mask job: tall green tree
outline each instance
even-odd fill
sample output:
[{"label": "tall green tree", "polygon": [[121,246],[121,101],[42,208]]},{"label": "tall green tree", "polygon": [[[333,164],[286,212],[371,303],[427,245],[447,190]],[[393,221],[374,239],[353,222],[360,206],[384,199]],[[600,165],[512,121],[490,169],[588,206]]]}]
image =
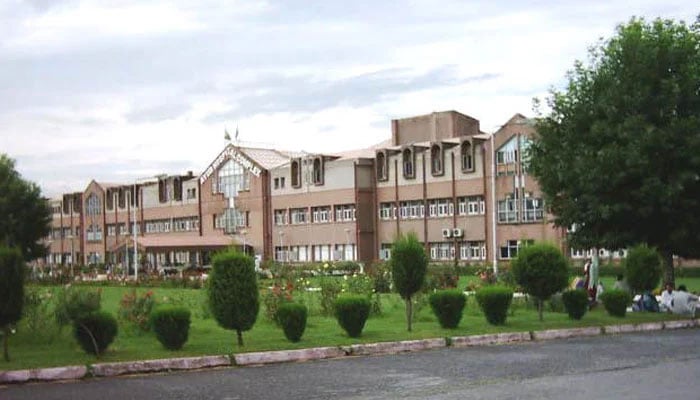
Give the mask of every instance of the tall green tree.
[{"label": "tall green tree", "polygon": [[412,299],[413,295],[421,289],[424,283],[427,269],[428,259],[422,244],[418,240],[414,232],[396,239],[392,246],[390,262],[393,282],[397,291],[405,302],[406,307],[407,329],[410,333],[412,329],[412,320],[413,314]]},{"label": "tall green tree", "polygon": [[17,322],[21,319],[24,302],[24,264],[21,253],[18,249],[4,247],[0,245],[0,328],[3,332],[3,352],[5,361],[9,361],[8,343],[11,332],[11,325]]},{"label": "tall green tree", "polygon": [[539,180],[548,208],[555,215],[554,223],[561,227],[575,227],[569,238],[573,247],[602,247],[617,249],[643,242],[657,248],[664,257],[666,281],[674,282],[673,256],[700,257],[700,157],[700,18],[693,24],[658,19],[651,22],[634,18],[618,27],[615,35],[591,48],[588,63],[576,62],[573,70],[568,73],[568,83],[563,91],[553,90],[548,100],[549,114],[538,119],[537,136],[530,150],[530,171]]},{"label": "tall green tree", "polygon": [[210,308],[213,316],[221,327],[231,330],[236,330],[238,346],[243,346],[242,332],[251,329],[256,321],[259,310],[259,293],[257,279],[254,269],[254,261],[251,257],[233,250],[217,254],[212,261],[212,271],[209,281],[208,295]]},{"label": "tall green tree", "polygon": [[14,161],[5,154],[0,154],[0,244],[10,247],[19,247],[25,260],[31,260],[46,255],[46,246],[39,241],[47,236],[50,230],[51,211],[47,201],[41,195],[40,188],[34,183],[24,180],[16,170]]}]

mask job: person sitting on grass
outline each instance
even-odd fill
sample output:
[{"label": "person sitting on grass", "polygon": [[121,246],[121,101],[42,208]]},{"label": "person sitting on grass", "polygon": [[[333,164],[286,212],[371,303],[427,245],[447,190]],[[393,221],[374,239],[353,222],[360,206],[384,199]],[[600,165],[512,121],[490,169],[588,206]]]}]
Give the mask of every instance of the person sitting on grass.
[{"label": "person sitting on grass", "polygon": [[631,291],[630,288],[628,284],[624,279],[622,274],[618,274],[617,277],[616,281],[613,286],[613,289],[618,290],[622,290],[628,293],[632,292]]},{"label": "person sitting on grass", "polygon": [[671,312],[672,304],[675,293],[673,289],[673,284],[668,281],[665,285],[665,289],[661,295],[661,301],[660,305],[661,311]]},{"label": "person sitting on grass", "polygon": [[698,301],[698,296],[688,293],[685,285],[679,285],[678,290],[674,293],[671,310],[673,314],[684,315],[688,315],[695,319],[696,316],[696,309]]}]

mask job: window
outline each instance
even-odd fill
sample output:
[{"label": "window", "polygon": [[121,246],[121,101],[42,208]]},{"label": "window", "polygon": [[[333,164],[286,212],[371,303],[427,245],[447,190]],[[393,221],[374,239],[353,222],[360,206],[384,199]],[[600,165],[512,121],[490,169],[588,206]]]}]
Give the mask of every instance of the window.
[{"label": "window", "polygon": [[388,170],[387,172],[388,162],[387,157],[385,152],[378,152],[376,155],[376,164],[377,180],[383,181],[388,179]]},{"label": "window", "polygon": [[322,157],[316,157],[313,161],[313,165],[312,176],[314,185],[323,185],[323,169],[324,165]]},{"label": "window", "polygon": [[414,154],[411,148],[407,148],[402,151],[402,156],[403,174],[405,179],[411,179],[415,178],[414,161]]},{"label": "window", "polygon": [[292,159],[290,170],[291,168],[291,184],[293,188],[297,188],[301,187],[301,164],[300,159],[294,159],[293,161]]},{"label": "window", "polygon": [[274,189],[279,189],[280,187],[280,183],[279,178],[274,178],[273,183],[274,181]]},{"label": "window", "polygon": [[86,238],[87,241],[101,241],[102,239],[102,230],[101,226],[92,224],[94,225],[90,225],[87,229]]},{"label": "window", "polygon": [[518,210],[517,206],[518,202],[517,199],[511,198],[506,199],[498,201],[498,223],[513,223],[518,221]]},{"label": "window", "polygon": [[114,201],[115,191],[112,189],[107,189],[106,194],[106,210],[113,210],[114,208]]},{"label": "window", "polygon": [[473,153],[473,149],[471,143],[465,140],[460,146],[460,150],[461,168],[463,172],[472,171],[474,170]]},{"label": "window", "polygon": [[542,221],[544,218],[544,212],[543,203],[542,199],[538,198],[523,198],[523,212],[522,214],[523,222],[531,222]]},{"label": "window", "polygon": [[214,222],[215,228],[224,230],[224,232],[229,234],[235,232],[237,228],[244,227],[246,226],[246,214],[234,208],[226,208],[223,214],[215,215],[215,219]]},{"label": "window", "polygon": [[400,202],[399,211],[402,219],[412,219],[423,218],[425,214],[425,208],[423,202],[420,200],[414,200],[412,201],[408,201]]},{"label": "window", "polygon": [[195,199],[196,197],[196,188],[189,188],[191,189],[187,189],[187,199]]},{"label": "window", "polygon": [[385,220],[396,219],[396,207],[394,207],[393,203],[381,203],[380,206],[380,219]]},{"label": "window", "polygon": [[454,205],[450,199],[444,198],[446,199],[435,199],[429,200],[428,207],[429,217],[441,217],[452,216],[454,213]]},{"label": "window", "polygon": [[101,205],[101,201],[98,196],[94,192],[88,196],[87,200],[86,209],[86,214],[91,216],[98,215],[102,213]]},{"label": "window", "polygon": [[107,236],[116,236],[116,225],[112,224],[108,224],[107,227]]},{"label": "window", "polygon": [[458,198],[458,209],[459,215],[485,215],[485,202],[483,196],[470,196],[468,197],[462,197]]},{"label": "window", "polygon": [[438,144],[434,144],[431,148],[430,152],[431,168],[431,172],[433,176],[438,176],[444,174],[443,165],[443,159],[444,155],[442,147]]},{"label": "window", "polygon": [[234,160],[229,160],[218,170],[218,188],[217,193],[223,193],[225,198],[231,198],[236,197],[239,191],[248,191],[250,188],[250,174],[246,169]]},{"label": "window", "polygon": [[291,224],[306,224],[308,221],[308,216],[307,209],[305,208],[296,208],[290,210],[291,218]]},{"label": "window", "polygon": [[460,245],[460,259],[465,260],[486,260],[486,247],[484,241],[470,241],[468,242],[462,242]]},{"label": "window", "polygon": [[504,259],[508,259],[515,258],[517,255],[519,247],[519,242],[516,240],[508,240],[505,245],[500,248],[500,258]]},{"label": "window", "polygon": [[344,205],[335,205],[335,221],[338,222],[355,221],[356,217],[356,212],[354,204],[348,204]]},{"label": "window", "polygon": [[437,243],[430,243],[430,255],[431,259],[438,260],[448,260],[453,259],[455,254],[455,250],[454,243],[450,242],[441,242]]},{"label": "window", "polygon": [[312,207],[312,223],[324,223],[330,221],[331,210],[330,206],[325,206],[321,207]]},{"label": "window", "polygon": [[281,177],[279,178],[280,180],[280,189],[284,189],[285,187],[285,177]]},{"label": "window", "polygon": [[288,220],[287,219],[287,210],[274,210],[274,224],[279,226],[280,225],[286,225]]}]

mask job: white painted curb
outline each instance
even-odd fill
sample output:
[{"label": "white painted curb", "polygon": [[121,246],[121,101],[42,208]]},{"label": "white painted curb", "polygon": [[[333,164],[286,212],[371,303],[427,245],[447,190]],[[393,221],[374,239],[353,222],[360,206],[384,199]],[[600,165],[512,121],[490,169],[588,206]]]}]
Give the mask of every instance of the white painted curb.
[{"label": "white painted curb", "polygon": [[296,362],[321,359],[342,357],[346,355],[344,351],[337,347],[325,347],[321,348],[316,348],[293,350],[276,351],[266,352],[257,352],[234,354],[234,364],[239,366],[289,362]]},{"label": "white painted curb", "polygon": [[664,329],[683,329],[697,327],[698,325],[698,321],[694,319],[690,319],[688,320],[684,320],[668,321],[664,322]]},{"label": "white painted curb", "polygon": [[486,345],[499,344],[503,344],[527,341],[532,340],[530,332],[514,332],[510,333],[506,333],[490,334],[454,337],[451,338],[451,346],[456,348],[465,347]]},{"label": "white painted curb", "polygon": [[404,352],[417,351],[447,347],[447,341],[443,338],[439,338],[437,339],[429,339],[405,341],[393,342],[385,342],[366,344],[358,344],[344,347],[348,355],[356,356],[363,355],[394,354]]},{"label": "white painted curb", "polygon": [[164,359],[124,362],[106,363],[95,364],[91,366],[91,371],[93,376],[103,377],[135,373],[152,372],[172,370],[183,370],[207,368],[232,365],[229,356],[207,356],[205,357],[196,357]]},{"label": "white painted curb", "polygon": [[590,336],[594,336],[601,335],[602,331],[600,327],[587,327],[583,328],[561,329],[538,331],[533,331],[532,336],[533,340],[545,340],[566,338],[577,337]]},{"label": "white painted curb", "polygon": [[88,371],[86,366],[67,366],[65,367],[59,367],[38,369],[10,371],[0,372],[0,383],[17,383],[26,382],[32,380],[45,381],[68,380],[80,379],[86,376]]},{"label": "white painted curb", "polygon": [[614,325],[604,326],[603,329],[606,334],[618,334],[622,333],[643,332],[661,330],[665,327],[663,322],[650,322],[652,323],[628,324]]}]

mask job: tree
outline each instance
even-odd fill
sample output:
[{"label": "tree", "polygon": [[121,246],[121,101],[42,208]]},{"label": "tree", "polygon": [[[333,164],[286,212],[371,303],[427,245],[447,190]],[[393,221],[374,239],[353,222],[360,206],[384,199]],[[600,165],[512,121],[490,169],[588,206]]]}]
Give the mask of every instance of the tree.
[{"label": "tree", "polygon": [[24,300],[24,264],[21,253],[18,249],[0,246],[0,327],[3,331],[3,349],[5,361],[9,361],[8,344],[9,337],[11,333],[11,325],[15,323],[21,319]]},{"label": "tree", "polygon": [[544,301],[548,299],[554,294],[566,287],[568,283],[568,264],[567,260],[558,248],[552,244],[542,243],[536,243],[520,249],[516,258],[512,261],[511,269],[517,283],[529,294],[535,297],[538,301],[538,309],[539,321],[543,320],[542,310]]},{"label": "tree", "polygon": [[638,245],[629,249],[627,256],[624,262],[625,274],[628,283],[631,289],[637,293],[641,293],[655,289],[659,283],[662,273],[661,261],[656,250],[645,245]]},{"label": "tree", "polygon": [[550,114],[537,120],[537,135],[530,149],[530,171],[539,180],[548,208],[555,216],[554,223],[560,227],[575,227],[569,238],[572,246],[581,248],[600,247],[617,249],[643,242],[657,248],[664,257],[666,281],[674,282],[673,256],[700,257],[700,235],[696,232],[700,222],[700,102],[700,18],[693,25],[658,19],[650,23],[634,18],[617,28],[616,35],[591,48],[588,65],[576,61],[573,71],[568,72],[568,83],[564,91],[553,90],[548,100]]},{"label": "tree", "polygon": [[418,240],[415,234],[411,233],[405,236],[401,236],[394,242],[392,246],[390,262],[393,282],[397,291],[405,302],[406,306],[407,328],[409,332],[412,330],[412,296],[421,289],[424,283],[427,269],[428,259],[422,244]]},{"label": "tree", "polygon": [[36,184],[24,180],[15,169],[15,162],[4,154],[0,154],[0,217],[0,244],[10,247],[19,247],[24,259],[29,260],[44,256],[47,252],[44,244],[40,243],[41,239],[47,236],[50,230],[51,210],[46,200],[42,198],[40,189]]},{"label": "tree", "polygon": [[259,294],[256,274],[254,268],[254,260],[249,256],[232,250],[216,255],[212,261],[212,271],[208,291],[209,303],[212,314],[223,329],[237,330],[238,346],[243,346],[242,332],[251,329],[256,321],[259,310]]}]

